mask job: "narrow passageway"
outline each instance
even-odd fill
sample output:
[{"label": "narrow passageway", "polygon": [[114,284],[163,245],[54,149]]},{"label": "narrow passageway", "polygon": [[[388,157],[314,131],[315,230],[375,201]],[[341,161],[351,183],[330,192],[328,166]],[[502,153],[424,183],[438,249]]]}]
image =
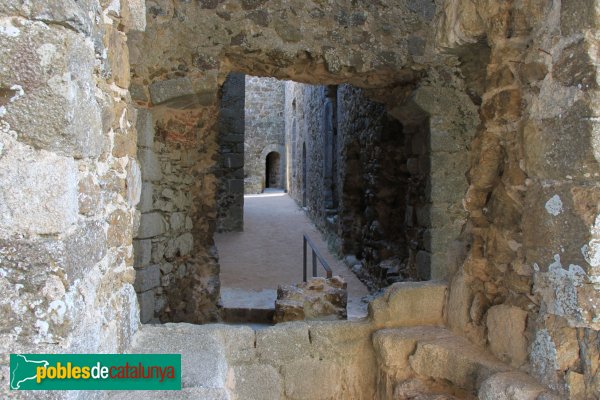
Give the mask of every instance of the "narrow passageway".
[{"label": "narrow passageway", "polygon": [[[366,315],[366,304],[361,302],[361,298],[369,294],[367,289],[345,265],[331,254],[318,231],[299,207],[286,193],[270,189],[267,193],[256,195],[245,195],[244,200],[244,232],[221,233],[216,235],[215,240],[219,253],[221,269],[221,295],[224,306],[233,308],[254,306],[258,308],[273,307],[276,296],[276,292],[278,284],[296,284],[302,282],[302,263],[303,259],[302,234],[307,233],[331,267],[335,275],[343,277],[348,284],[348,318],[359,318]],[[324,277],[324,271],[319,264],[319,275]]]}]

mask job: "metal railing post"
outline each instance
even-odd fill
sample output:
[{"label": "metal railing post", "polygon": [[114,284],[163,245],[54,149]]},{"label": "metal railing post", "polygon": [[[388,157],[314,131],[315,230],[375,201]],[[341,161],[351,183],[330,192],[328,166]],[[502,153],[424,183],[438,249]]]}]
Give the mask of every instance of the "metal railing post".
[{"label": "metal railing post", "polygon": [[332,271],[328,264],[318,251],[314,244],[306,234],[303,234],[303,282],[307,282],[307,245],[311,246],[312,254],[312,277],[318,277],[317,268],[317,258],[325,270],[327,278],[332,278]]},{"label": "metal railing post", "polygon": [[305,235],[303,238],[303,282],[307,282],[307,240]]}]

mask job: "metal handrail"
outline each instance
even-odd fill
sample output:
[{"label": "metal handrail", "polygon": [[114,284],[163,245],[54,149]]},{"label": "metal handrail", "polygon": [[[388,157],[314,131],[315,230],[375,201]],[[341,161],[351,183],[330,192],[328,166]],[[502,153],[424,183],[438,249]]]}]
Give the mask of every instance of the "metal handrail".
[{"label": "metal handrail", "polygon": [[308,234],[303,234],[303,282],[307,282],[307,243],[309,244],[312,250],[312,277],[317,277],[317,257],[326,272],[327,278],[332,278],[332,271],[328,264],[318,251],[313,243],[307,235]]}]

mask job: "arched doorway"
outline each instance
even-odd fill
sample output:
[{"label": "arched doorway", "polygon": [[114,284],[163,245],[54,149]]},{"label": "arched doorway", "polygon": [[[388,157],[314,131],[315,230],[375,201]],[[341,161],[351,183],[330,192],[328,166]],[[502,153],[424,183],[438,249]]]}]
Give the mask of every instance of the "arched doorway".
[{"label": "arched doorway", "polygon": [[278,188],[278,189],[282,187],[281,164],[281,159],[279,153],[275,151],[268,153],[265,161],[266,165],[265,188]]}]

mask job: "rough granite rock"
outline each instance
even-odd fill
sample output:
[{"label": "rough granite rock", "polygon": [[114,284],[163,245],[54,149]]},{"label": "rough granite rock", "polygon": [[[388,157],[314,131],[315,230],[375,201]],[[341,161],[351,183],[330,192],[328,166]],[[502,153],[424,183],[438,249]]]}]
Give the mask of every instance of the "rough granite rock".
[{"label": "rough granite rock", "polygon": [[347,319],[347,284],[340,276],[335,276],[329,279],[317,277],[313,278],[308,281],[294,286],[280,285],[277,292],[277,299],[275,303],[275,309],[274,322],[278,323],[283,322],[299,320],[324,320]]},{"label": "rough granite rock", "polygon": [[499,305],[489,308],[487,316],[488,338],[490,345],[490,349],[494,355],[504,362],[506,362],[514,367],[520,367],[527,359],[527,341],[525,334],[527,319],[527,313],[523,310],[517,307],[513,307],[506,305]]}]

